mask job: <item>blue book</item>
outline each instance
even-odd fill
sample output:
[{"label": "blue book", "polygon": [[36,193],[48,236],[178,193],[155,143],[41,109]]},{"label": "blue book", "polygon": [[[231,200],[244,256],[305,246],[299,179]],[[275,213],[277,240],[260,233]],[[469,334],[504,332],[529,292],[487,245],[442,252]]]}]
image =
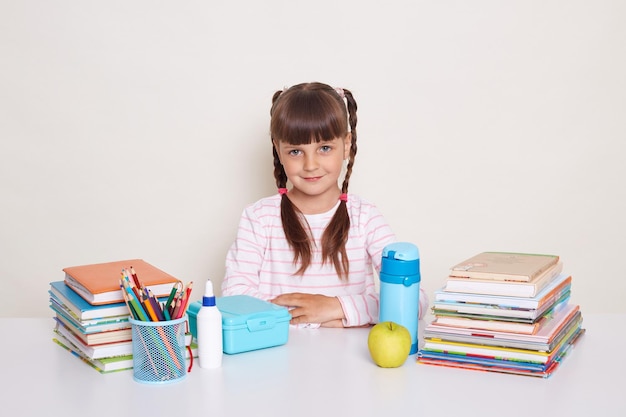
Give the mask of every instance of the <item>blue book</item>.
[{"label": "blue book", "polygon": [[49,293],[75,314],[77,319],[83,321],[93,319],[99,319],[118,316],[124,316],[128,317],[129,313],[128,308],[124,302],[100,305],[94,305],[90,304],[86,301],[73,290],[66,285],[64,281],[50,282],[50,288]]}]

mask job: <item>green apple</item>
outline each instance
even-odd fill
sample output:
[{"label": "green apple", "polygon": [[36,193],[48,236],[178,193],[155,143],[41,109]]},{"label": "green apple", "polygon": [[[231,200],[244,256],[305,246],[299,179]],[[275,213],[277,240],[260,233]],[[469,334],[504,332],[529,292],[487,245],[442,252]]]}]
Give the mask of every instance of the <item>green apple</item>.
[{"label": "green apple", "polygon": [[393,368],[401,366],[406,360],[410,352],[412,342],[410,333],[407,328],[394,322],[386,321],[377,324],[371,328],[368,337],[368,348],[373,361],[379,366],[383,368]]}]

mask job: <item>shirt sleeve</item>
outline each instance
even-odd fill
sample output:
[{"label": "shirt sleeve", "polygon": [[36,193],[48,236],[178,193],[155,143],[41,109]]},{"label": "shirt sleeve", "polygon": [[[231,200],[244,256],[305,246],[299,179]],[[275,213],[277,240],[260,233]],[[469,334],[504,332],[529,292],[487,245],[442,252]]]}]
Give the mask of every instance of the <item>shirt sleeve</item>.
[{"label": "shirt sleeve", "polygon": [[267,237],[261,223],[250,206],[242,212],[238,227],[236,239],[228,250],[225,263],[225,276],[223,280],[221,289],[224,296],[237,295],[247,295],[266,300],[270,298],[270,294],[265,294],[259,291],[260,283],[259,273],[263,260],[266,245]]},{"label": "shirt sleeve", "polygon": [[337,297],[341,304],[345,317],[343,320],[344,327],[350,327],[359,326],[376,323],[378,320],[378,310],[379,298],[377,292],[370,293],[355,295],[345,295]]},{"label": "shirt sleeve", "polygon": [[427,312],[427,310],[429,306],[429,300],[427,295],[423,288],[420,285],[419,300],[419,306],[418,319],[422,319]]}]

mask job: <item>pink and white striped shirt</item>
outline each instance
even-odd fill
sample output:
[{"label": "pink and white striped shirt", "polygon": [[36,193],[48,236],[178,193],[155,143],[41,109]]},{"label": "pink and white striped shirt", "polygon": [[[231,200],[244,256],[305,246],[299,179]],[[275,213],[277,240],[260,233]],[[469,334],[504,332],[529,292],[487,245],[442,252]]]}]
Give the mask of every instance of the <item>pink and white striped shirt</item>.
[{"label": "pink and white striped shirt", "polygon": [[[247,294],[267,301],[281,294],[296,292],[337,296],[345,313],[344,326],[356,326],[378,322],[379,295],[376,288],[374,270],[380,271],[382,251],[385,246],[395,240],[395,236],[385,219],[374,205],[354,195],[349,195],[347,206],[351,224],[346,249],[349,260],[349,276],[347,280],[339,278],[332,263],[322,264],[321,249],[321,236],[338,206],[323,214],[305,215],[314,239],[311,264],[302,276],[294,275],[300,266],[293,263],[293,253],[284,235],[280,213],[281,195],[275,195],[260,200],[246,208],[241,216],[236,239],[229,250],[226,259],[226,274],[222,283],[222,295]],[[425,294],[420,294],[420,304]],[[313,328],[320,324],[312,323]]]}]

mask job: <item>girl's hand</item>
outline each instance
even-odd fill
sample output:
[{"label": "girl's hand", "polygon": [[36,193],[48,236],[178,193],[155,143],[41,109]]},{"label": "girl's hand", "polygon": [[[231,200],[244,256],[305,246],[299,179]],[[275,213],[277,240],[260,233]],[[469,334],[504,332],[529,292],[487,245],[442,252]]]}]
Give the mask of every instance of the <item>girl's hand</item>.
[{"label": "girl's hand", "polygon": [[341,304],[337,297],[330,297],[318,294],[294,293],[288,293],[277,296],[271,301],[272,303],[290,308],[290,313],[292,316],[290,323],[295,325],[305,323],[319,323],[323,326],[328,327],[343,327],[342,319],[345,318]]}]

